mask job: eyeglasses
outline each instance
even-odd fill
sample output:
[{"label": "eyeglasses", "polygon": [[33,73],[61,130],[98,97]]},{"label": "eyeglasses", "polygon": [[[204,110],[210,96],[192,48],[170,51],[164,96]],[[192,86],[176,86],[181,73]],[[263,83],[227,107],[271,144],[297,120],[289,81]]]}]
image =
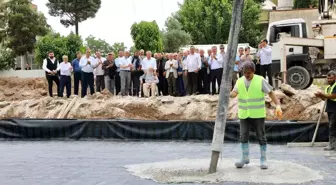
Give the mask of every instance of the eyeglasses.
[{"label": "eyeglasses", "polygon": [[221,48],[219,49],[223,49],[225,48]]}]

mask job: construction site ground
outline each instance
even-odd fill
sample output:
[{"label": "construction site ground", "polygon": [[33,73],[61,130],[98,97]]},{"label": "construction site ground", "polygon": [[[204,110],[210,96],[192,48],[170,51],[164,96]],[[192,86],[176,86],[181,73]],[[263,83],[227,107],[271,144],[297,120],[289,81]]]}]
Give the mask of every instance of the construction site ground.
[{"label": "construction site ground", "polygon": [[[128,97],[114,96],[109,92],[106,89],[100,93],[96,93],[83,98],[76,98],[74,101],[74,95],[70,98],[52,98],[48,96],[47,85],[45,78],[0,78],[0,119],[11,118],[36,118],[49,119],[56,118],[63,119],[67,118],[74,119],[129,119],[152,120],[215,120],[217,111],[218,95],[203,95],[180,97],[173,97],[167,96],[150,98]],[[276,90],[276,96],[281,100],[283,112],[283,120],[289,120],[308,121],[317,120],[322,109],[324,102],[320,99],[315,97],[314,93],[322,90],[313,84],[309,89],[297,91],[286,85],[281,85],[281,90]],[[237,119],[238,98],[230,99],[228,114],[228,119]],[[274,112],[275,108],[275,104],[271,102],[270,98],[266,96],[267,108],[267,120],[275,120]],[[322,121],[327,121],[326,115],[324,115]],[[56,94],[56,86],[54,83],[54,94]]]},{"label": "construction site ground", "polygon": [[[0,181],[2,185],[38,185],[42,184],[55,185],[112,185],[121,185],[125,184],[130,185],[149,185],[160,184],[150,180],[142,179],[133,175],[126,170],[125,166],[143,163],[148,163],[175,160],[184,158],[195,159],[209,159],[211,153],[210,148],[210,143],[170,142],[122,142],[100,141],[19,141],[6,141],[0,143]],[[303,185],[331,185],[336,184],[335,165],[336,153],[332,152],[324,152],[322,148],[288,148],[284,145],[270,145],[268,152],[268,160],[275,160],[295,163],[319,172],[323,179],[316,181],[303,183]],[[231,158],[238,159],[240,155],[239,144],[224,143],[221,158]],[[264,171],[260,170],[257,165],[255,169],[266,178],[272,179],[275,165],[269,162],[269,169]],[[253,144],[251,148],[251,158],[258,160],[259,156],[259,146]],[[246,182],[228,182],[217,183],[228,185],[236,185],[255,184]],[[230,166],[234,169],[234,160],[232,160]],[[213,183],[188,183],[191,184],[211,184]],[[253,163],[246,168],[254,168]],[[287,179],[292,178],[292,176],[288,176]],[[252,169],[249,173],[254,173]],[[285,172],[286,168],[281,170]]]}]

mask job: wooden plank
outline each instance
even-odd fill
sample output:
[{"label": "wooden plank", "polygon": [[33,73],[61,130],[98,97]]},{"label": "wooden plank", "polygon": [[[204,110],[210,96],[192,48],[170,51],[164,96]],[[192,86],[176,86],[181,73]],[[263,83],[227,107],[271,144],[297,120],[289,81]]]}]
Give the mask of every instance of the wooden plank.
[{"label": "wooden plank", "polygon": [[313,146],[311,142],[302,142],[300,143],[287,143],[287,147],[291,147],[289,148],[294,147],[326,147],[328,144],[328,142],[317,142],[317,143],[315,142]]}]

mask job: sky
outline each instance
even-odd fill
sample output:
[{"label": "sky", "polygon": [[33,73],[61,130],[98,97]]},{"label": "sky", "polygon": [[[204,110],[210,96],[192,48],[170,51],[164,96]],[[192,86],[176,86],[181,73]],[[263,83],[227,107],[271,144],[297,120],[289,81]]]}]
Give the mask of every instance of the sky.
[{"label": "sky", "polygon": [[[174,12],[178,10],[178,2],[182,3],[184,0],[102,0],[101,7],[94,18],[89,19],[79,24],[79,33],[83,40],[90,35],[92,35],[98,38],[106,40],[111,45],[116,42],[123,42],[129,48],[134,44],[130,35],[130,28],[133,23],[143,21],[151,21],[155,20],[159,26],[161,31],[164,26],[165,20]],[[71,31],[75,32],[75,27],[71,27],[65,28],[60,22],[60,18],[50,16],[46,4],[48,0],[32,0],[33,3],[38,6],[38,11],[42,12],[46,16],[48,24],[56,31],[63,35],[68,35]]]}]

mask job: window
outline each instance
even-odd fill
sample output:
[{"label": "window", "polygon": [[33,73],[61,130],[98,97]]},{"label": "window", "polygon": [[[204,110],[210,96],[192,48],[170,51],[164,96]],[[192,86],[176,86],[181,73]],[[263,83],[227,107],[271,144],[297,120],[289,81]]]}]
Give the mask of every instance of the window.
[{"label": "window", "polygon": [[269,39],[271,43],[275,43],[279,42],[279,41],[282,35],[283,36],[300,37],[300,29],[299,25],[289,25],[283,26],[275,25],[270,28],[270,39]]}]

